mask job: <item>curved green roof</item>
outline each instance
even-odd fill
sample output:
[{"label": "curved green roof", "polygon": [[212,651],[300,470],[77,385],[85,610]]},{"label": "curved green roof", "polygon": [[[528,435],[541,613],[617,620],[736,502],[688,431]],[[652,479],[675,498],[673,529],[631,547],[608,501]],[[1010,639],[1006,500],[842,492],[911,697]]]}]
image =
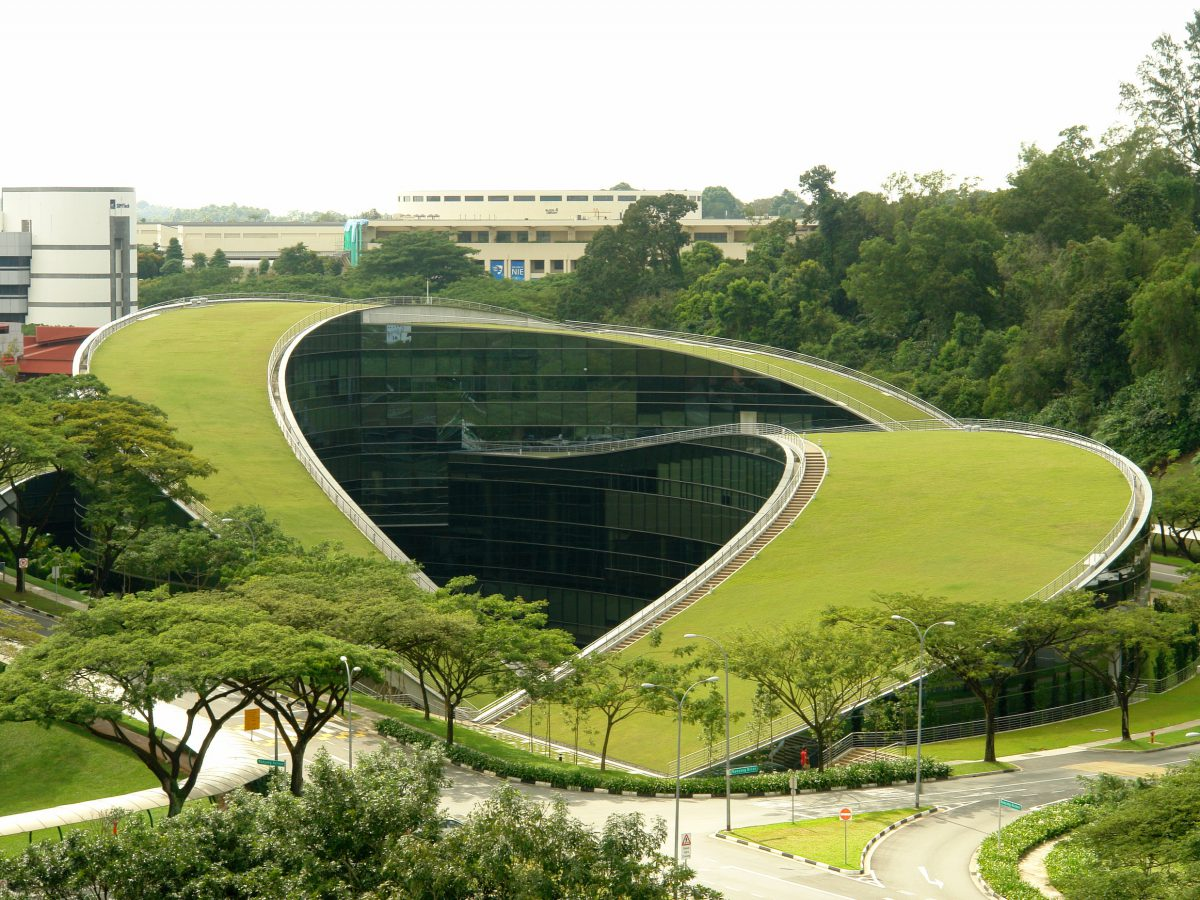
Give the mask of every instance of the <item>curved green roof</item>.
[{"label": "curved green roof", "polygon": [[[666,624],[661,652],[669,653],[688,631],[720,636],[748,624],[808,619],[829,603],[865,604],[876,591],[914,590],[982,601],[1019,599],[1033,593],[1090,552],[1120,518],[1130,498],[1129,486],[1117,468],[1097,455],[1068,444],[1008,433],[941,430],[827,434],[819,439],[829,456],[829,473],[813,501],[793,525],[711,595]],[[267,358],[280,333],[315,310],[311,304],[261,302],[215,304],[166,310],[114,333],[97,350],[91,369],[114,389],[159,405],[186,439],[219,470],[201,486],[215,509],[257,502],[303,543],[335,539],[356,552],[376,552],[328,500],[291,453],[271,414],[266,387]],[[666,759],[649,736],[663,724],[652,717],[635,717],[620,725],[614,754],[661,766]],[[860,383],[860,399],[896,418],[929,417],[902,399]],[[704,345],[605,333],[595,336],[709,355]],[[781,365],[778,359],[758,360],[743,351],[736,351],[741,366]],[[735,687],[734,705],[749,708],[748,687]],[[853,379],[829,372],[846,393]],[[797,362],[809,380],[817,369]],[[651,652],[640,643],[625,652]]]}]

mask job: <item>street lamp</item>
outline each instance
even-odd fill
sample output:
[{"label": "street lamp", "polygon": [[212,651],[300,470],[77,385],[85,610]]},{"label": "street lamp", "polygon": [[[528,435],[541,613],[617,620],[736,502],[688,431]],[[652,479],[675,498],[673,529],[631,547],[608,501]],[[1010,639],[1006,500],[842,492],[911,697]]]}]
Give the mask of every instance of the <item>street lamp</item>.
[{"label": "street lamp", "polygon": [[923,630],[912,620],[906,617],[894,614],[890,618],[897,621],[905,621],[912,625],[917,632],[919,639],[918,696],[916,747],[915,797],[914,808],[920,809],[921,777],[921,749],[923,701],[924,650],[926,637],[929,631],[938,625],[947,626],[955,626],[955,622],[951,620],[932,623]]},{"label": "street lamp", "polygon": [[352,713],[352,687],[353,677],[361,672],[361,668],[356,666],[351,669],[347,657],[343,655],[339,658],[345,667],[347,683],[347,693],[345,703],[348,732],[348,768],[353,771],[353,736]]},{"label": "street lamp", "polygon": [[236,524],[245,529],[250,536],[252,548],[252,557],[255,562],[257,561],[256,540],[256,536],[252,527],[245,522],[226,517],[219,520],[223,523],[232,524]]},{"label": "street lamp", "polygon": [[732,831],[731,816],[730,725],[729,678],[728,654],[722,644],[712,637],[699,634],[689,633],[684,635],[684,639],[704,639],[715,645],[722,653],[724,669],[725,713],[725,762],[724,766],[725,782],[726,816],[726,831]]},{"label": "street lamp", "polygon": [[674,859],[678,865],[680,854],[680,796],[681,762],[682,720],[684,703],[691,690],[700,685],[717,681],[718,677],[714,675],[694,683],[677,696],[669,686],[650,683],[642,683],[641,688],[649,690],[662,690],[676,700],[678,708],[677,721],[677,746],[676,769],[675,808]]}]

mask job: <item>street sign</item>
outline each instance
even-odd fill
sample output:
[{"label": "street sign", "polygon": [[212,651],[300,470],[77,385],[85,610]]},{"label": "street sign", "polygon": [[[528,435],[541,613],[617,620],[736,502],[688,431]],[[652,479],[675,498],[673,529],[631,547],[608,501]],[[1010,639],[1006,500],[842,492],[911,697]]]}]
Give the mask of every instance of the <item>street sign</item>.
[{"label": "street sign", "polygon": [[737,767],[730,770],[730,775],[748,775],[757,774],[759,771],[759,766],[755,765],[751,765],[749,766]]},{"label": "street sign", "polygon": [[681,857],[686,860],[691,856],[692,845],[691,840],[690,833],[683,833],[681,841]]},{"label": "street sign", "polygon": [[249,707],[244,710],[244,730],[249,731],[257,730],[260,726],[260,709],[256,707]]},{"label": "street sign", "polygon": [[23,557],[18,559],[18,567],[21,569],[28,569],[29,563],[29,559]]},{"label": "street sign", "polygon": [[1000,806],[1010,809],[1019,811],[1023,809],[1022,805],[1012,801],[1004,799],[1000,799],[999,802]]},{"label": "street sign", "polygon": [[847,822],[852,819],[852,812],[849,807],[845,807],[840,810],[839,816],[841,820]]},{"label": "street sign", "polygon": [[789,773],[789,789],[793,794],[796,792],[798,784],[797,774],[794,770]]},{"label": "street sign", "polygon": [[286,760],[265,759],[261,758],[256,760],[258,764],[273,767],[286,767]]}]

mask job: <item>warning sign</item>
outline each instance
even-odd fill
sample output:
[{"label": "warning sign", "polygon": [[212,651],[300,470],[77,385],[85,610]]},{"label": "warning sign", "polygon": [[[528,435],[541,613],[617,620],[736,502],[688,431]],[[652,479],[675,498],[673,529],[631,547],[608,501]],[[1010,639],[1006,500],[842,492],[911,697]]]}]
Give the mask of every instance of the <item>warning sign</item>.
[{"label": "warning sign", "polygon": [[683,833],[681,840],[681,856],[684,860],[690,858],[692,847],[692,845],[690,833]]}]

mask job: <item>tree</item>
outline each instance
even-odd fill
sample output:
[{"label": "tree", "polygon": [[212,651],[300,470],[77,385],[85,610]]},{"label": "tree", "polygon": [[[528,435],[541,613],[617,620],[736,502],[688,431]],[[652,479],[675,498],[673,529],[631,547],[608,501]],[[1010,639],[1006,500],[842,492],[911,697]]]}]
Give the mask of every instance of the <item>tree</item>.
[{"label": "tree", "polygon": [[222,268],[226,269],[230,266],[226,253],[220,248],[215,249],[211,258],[208,263],[209,267],[214,268]]},{"label": "tree", "polygon": [[[893,593],[876,597],[889,613],[903,615],[923,629],[935,622],[952,621],[956,624],[930,629],[924,647],[928,658],[953,674],[978,699],[984,714],[984,762],[995,762],[995,729],[998,704],[1012,679],[1024,672],[1043,650],[1066,647],[1070,641],[1080,640],[1092,625],[1085,615],[1094,601],[1090,594],[1083,592],[1046,602],[1037,598],[1013,603],[967,603],[916,594]],[[881,625],[910,643],[910,652],[917,650],[917,636],[910,623],[883,618]],[[871,613],[850,612],[845,615],[861,622],[871,619]]]},{"label": "tree", "polygon": [[148,280],[158,277],[162,266],[165,261],[165,257],[156,244],[152,247],[139,244],[137,249],[138,271],[139,281]]},{"label": "tree", "polygon": [[1150,128],[1166,146],[1188,165],[1194,174],[1200,174],[1200,9],[1186,25],[1186,38],[1181,46],[1170,34],[1163,33],[1152,43],[1152,52],[1145,57],[1137,69],[1137,83],[1122,83],[1121,88],[1122,106],[1142,124]]},{"label": "tree", "polygon": [[[153,599],[131,596],[99,600],[89,610],[67,617],[47,639],[23,651],[0,677],[0,716],[7,720],[77,723],[102,739],[125,746],[154,774],[168,799],[168,815],[177,815],[198,780],[206,754],[221,727],[254,699],[246,687],[269,684],[281,630],[250,609],[198,595],[180,599]],[[172,726],[171,737],[164,730],[161,704],[179,703],[183,718],[183,727]],[[130,722],[129,715],[143,720],[146,729]]]},{"label": "tree", "polygon": [[659,695],[641,688],[642,683],[659,683],[670,678],[664,674],[662,666],[647,657],[627,657],[611,654],[601,654],[576,660],[563,699],[565,705],[581,712],[595,711],[601,715],[603,726],[599,769],[605,771],[611,733],[615,726],[640,711],[654,708],[660,699]]},{"label": "tree", "polygon": [[204,270],[208,265],[208,256],[202,252],[193,253],[191,258],[193,270]]},{"label": "tree", "polygon": [[259,275],[266,275],[269,271],[271,267],[271,261],[267,257],[259,260],[256,270]]},{"label": "tree", "polygon": [[177,261],[182,265],[184,259],[183,248],[178,238],[171,237],[169,241],[167,248],[164,254],[164,258],[166,262]]},{"label": "tree", "polygon": [[682,267],[679,255],[688,241],[679,222],[687,213],[696,210],[696,203],[679,194],[668,193],[660,196],[642,197],[626,209],[618,230],[630,244],[635,255],[643,259],[643,264],[665,284],[676,285],[682,282]]},{"label": "tree", "polygon": [[427,674],[443,698],[446,708],[446,744],[453,744],[455,713],[462,702],[482,690],[485,685],[508,686],[517,683],[521,666],[551,667],[557,665],[573,654],[575,648],[570,635],[564,631],[546,628],[545,602],[465,592],[473,583],[473,578],[457,578],[428,598],[429,608],[439,616],[438,634],[432,638],[428,652]]},{"label": "tree", "polygon": [[731,672],[754,682],[768,691],[789,711],[796,714],[809,728],[819,748],[819,767],[823,770],[827,762],[824,755],[836,736],[843,714],[855,702],[865,699],[885,681],[898,661],[894,642],[844,624],[818,626],[792,625],[768,631],[741,633],[727,643]]},{"label": "tree", "polygon": [[704,219],[737,219],[744,218],[744,204],[740,201],[724,186],[710,186],[704,188],[701,197],[701,214]]},{"label": "tree", "polygon": [[93,571],[93,594],[102,595],[106,580],[128,543],[148,526],[164,517],[166,504],[173,500],[184,503],[202,497],[191,482],[214,472],[211,465],[192,454],[190,446],[177,439],[162,410],[128,397],[105,395],[64,401],[56,407],[66,439],[76,457],[70,471],[84,507],[82,519],[91,543],[87,550]]},{"label": "tree", "polygon": [[1193,473],[1159,482],[1155,489],[1153,513],[1159,524],[1164,545],[1168,535],[1178,551],[1193,563],[1200,562],[1200,545],[1195,536],[1200,530],[1200,473]]},{"label": "tree", "polygon": [[690,883],[693,872],[659,852],[667,836],[666,825],[660,818],[648,829],[639,813],[610,816],[599,834],[569,815],[565,801],[546,803],[524,797],[507,785],[474,810],[461,826],[447,832],[437,844],[408,842],[403,849],[408,852],[405,862],[394,862],[399,890],[389,897],[435,897],[453,900],[481,897],[621,897],[666,900],[670,898],[716,898],[716,891]]},{"label": "tree", "polygon": [[[308,249],[304,243],[300,242],[295,245],[283,248],[274,262],[273,268],[276,275],[322,274],[324,270],[322,259],[316,252]],[[259,271],[262,275],[264,271],[260,261]]]},{"label": "tree", "polygon": [[[63,384],[63,376],[52,376],[54,384],[34,387],[8,382],[0,382],[0,516],[13,518],[15,524],[0,527],[0,538],[14,559],[29,557],[54,509],[58,496],[67,483],[65,471],[76,459],[74,448],[66,441],[54,407],[46,396],[48,389]],[[18,567],[15,571],[16,592],[21,593],[25,590],[25,570]],[[41,474],[48,490],[33,490],[28,481]]]},{"label": "tree", "polygon": [[358,277],[392,279],[415,277],[429,280],[432,286],[440,288],[462,279],[481,275],[481,268],[472,260],[477,251],[469,247],[454,243],[447,234],[427,231],[413,231],[386,236],[377,248],[362,252],[356,272]]},{"label": "tree", "polygon": [[1114,694],[1121,712],[1121,731],[1123,740],[1130,740],[1129,707],[1134,694],[1153,661],[1159,653],[1172,649],[1176,643],[1189,637],[1191,622],[1182,614],[1158,611],[1153,608],[1127,603],[1119,603],[1107,609],[1085,609],[1080,617],[1084,626],[1075,637],[1063,644],[1063,653],[1069,661],[1091,675]]}]

